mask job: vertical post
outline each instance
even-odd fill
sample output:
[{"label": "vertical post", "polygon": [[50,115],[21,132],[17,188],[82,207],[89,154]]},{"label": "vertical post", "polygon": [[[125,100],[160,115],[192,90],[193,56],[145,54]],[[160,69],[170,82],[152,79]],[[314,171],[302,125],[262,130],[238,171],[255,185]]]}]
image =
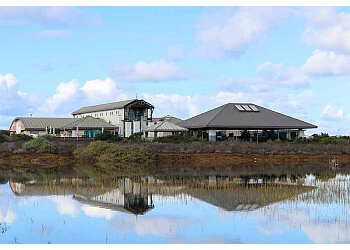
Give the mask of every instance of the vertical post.
[{"label": "vertical post", "polygon": [[257,129],[257,144],[258,142],[258,133],[259,133]]},{"label": "vertical post", "polygon": [[79,128],[77,127],[76,131],[77,137],[77,142],[79,138]]}]

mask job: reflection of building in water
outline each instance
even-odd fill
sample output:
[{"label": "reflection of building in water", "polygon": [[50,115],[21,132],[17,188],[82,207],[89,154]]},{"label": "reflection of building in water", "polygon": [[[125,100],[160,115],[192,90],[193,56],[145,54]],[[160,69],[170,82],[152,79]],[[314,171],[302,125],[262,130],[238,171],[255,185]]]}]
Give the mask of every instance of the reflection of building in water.
[{"label": "reflection of building in water", "polygon": [[[10,186],[13,193],[18,196],[48,196],[59,195],[61,196],[72,195],[74,199],[82,203],[90,205],[114,210],[124,212],[136,214],[143,214],[154,207],[152,198],[152,194],[149,194],[147,186],[134,182],[128,178],[117,180],[117,188],[106,188],[99,185],[92,185],[88,186],[80,185],[71,185],[70,183],[77,183],[77,179],[73,179],[72,179],[67,186],[67,179],[61,183],[17,183],[10,180]],[[78,183],[83,183],[82,181],[78,181]]]},{"label": "reflection of building in water", "polygon": [[181,182],[183,186],[182,189],[174,190],[173,195],[180,194],[186,194],[192,197],[228,211],[250,211],[281,201],[291,199],[312,189],[309,187],[293,184],[290,177],[280,176],[273,176],[271,177],[263,175],[232,177],[211,175],[207,177],[200,177],[200,180],[196,179],[188,179]]},{"label": "reflection of building in water", "polygon": [[25,189],[25,184],[20,183],[10,182],[10,186],[12,191],[13,191],[14,194],[21,194]]},{"label": "reflection of building in water", "polygon": [[72,197],[80,202],[92,205],[111,209],[126,212],[130,212],[134,214],[143,214],[154,207],[152,199],[152,194],[149,195],[148,188],[144,186],[139,183],[134,182],[128,178],[126,178],[118,181],[118,188],[99,195],[93,196],[86,196],[77,194]]}]

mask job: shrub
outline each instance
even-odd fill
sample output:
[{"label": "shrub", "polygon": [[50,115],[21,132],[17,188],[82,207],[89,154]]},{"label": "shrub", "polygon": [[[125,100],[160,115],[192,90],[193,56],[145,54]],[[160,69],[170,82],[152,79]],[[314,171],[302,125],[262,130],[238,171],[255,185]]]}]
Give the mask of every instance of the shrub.
[{"label": "shrub", "polygon": [[155,162],[155,155],[150,149],[142,147],[132,146],[119,146],[115,144],[101,141],[91,142],[86,148],[79,148],[74,151],[74,155],[80,158],[90,160],[88,159],[92,159],[96,161],[101,163],[101,162],[113,164],[136,163],[150,164]]},{"label": "shrub", "polygon": [[7,140],[4,135],[0,135],[0,143],[6,142]]},{"label": "shrub", "polygon": [[43,153],[54,153],[56,150],[56,146],[51,142],[42,137],[39,137],[24,143],[23,148],[26,150],[30,150]]},{"label": "shrub", "polygon": [[15,141],[29,141],[33,139],[33,138],[34,137],[23,134],[15,134],[12,136],[12,140]]},{"label": "shrub", "polygon": [[325,137],[320,139],[320,143],[323,144],[336,144],[338,143],[338,139],[337,138],[332,136],[333,137]]},{"label": "shrub", "polygon": [[122,138],[117,135],[112,133],[109,131],[104,131],[103,133],[99,134],[97,134],[94,138],[95,141],[102,141],[117,142],[122,140]]},{"label": "shrub", "polygon": [[5,135],[10,136],[10,131],[6,130],[0,130],[0,136]]},{"label": "shrub", "polygon": [[128,141],[139,142],[143,141],[142,137],[143,133],[141,132],[137,132],[139,133],[135,133],[131,135],[127,138]]},{"label": "shrub", "polygon": [[173,143],[188,142],[192,142],[200,140],[197,137],[193,136],[192,137],[189,133],[185,133],[183,134],[177,134],[164,137],[158,137],[154,139],[154,142],[165,143]]}]

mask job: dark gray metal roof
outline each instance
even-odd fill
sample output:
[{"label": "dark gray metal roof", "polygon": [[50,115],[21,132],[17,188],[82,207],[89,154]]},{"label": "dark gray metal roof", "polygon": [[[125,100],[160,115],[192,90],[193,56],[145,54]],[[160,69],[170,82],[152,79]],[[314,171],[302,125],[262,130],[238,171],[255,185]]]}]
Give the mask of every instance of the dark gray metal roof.
[{"label": "dark gray metal roof", "polygon": [[142,101],[146,103],[150,106],[152,107],[154,106],[150,104],[143,100],[135,99],[130,99],[132,100],[128,100],[110,103],[97,105],[83,107],[73,112],[72,115],[84,114],[87,113],[103,111],[118,109],[121,109],[130,104],[136,101]]},{"label": "dark gray metal roof", "polygon": [[145,132],[184,132],[188,131],[188,129],[173,123],[167,120],[164,120],[148,128],[144,129]]},{"label": "dark gray metal roof", "polygon": [[[193,117],[179,123],[178,125],[188,128],[197,128],[240,129],[298,129],[317,128],[317,126],[283,114],[274,111],[251,103],[229,103]],[[235,105],[253,105],[257,107],[259,111],[257,112],[239,111]]]},{"label": "dark gray metal roof", "polygon": [[102,129],[100,128],[109,129],[117,129],[117,127],[104,121],[104,120],[98,118],[94,118],[89,116],[82,118],[74,118],[73,117],[74,121],[66,125],[61,127],[60,129],[77,129],[75,128],[84,129]]}]

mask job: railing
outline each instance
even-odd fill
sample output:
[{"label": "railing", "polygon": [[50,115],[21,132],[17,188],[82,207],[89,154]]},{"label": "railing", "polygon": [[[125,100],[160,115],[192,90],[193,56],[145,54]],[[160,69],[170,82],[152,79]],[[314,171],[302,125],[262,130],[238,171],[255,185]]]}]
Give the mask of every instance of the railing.
[{"label": "railing", "polygon": [[55,140],[60,141],[89,141],[94,140],[94,138],[88,137],[51,137]]}]

